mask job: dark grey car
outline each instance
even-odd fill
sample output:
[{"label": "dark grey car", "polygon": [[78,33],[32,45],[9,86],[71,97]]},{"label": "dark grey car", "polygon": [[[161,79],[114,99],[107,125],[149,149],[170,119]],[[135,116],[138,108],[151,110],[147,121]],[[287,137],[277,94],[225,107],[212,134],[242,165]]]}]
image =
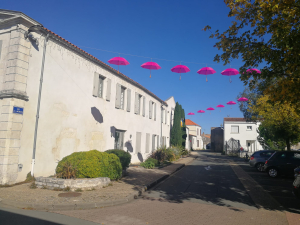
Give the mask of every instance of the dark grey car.
[{"label": "dark grey car", "polygon": [[251,167],[255,167],[258,171],[263,172],[264,170],[264,165],[266,160],[270,158],[270,156],[276,151],[272,150],[260,150],[262,151],[258,151],[252,154],[250,157],[249,163]]}]

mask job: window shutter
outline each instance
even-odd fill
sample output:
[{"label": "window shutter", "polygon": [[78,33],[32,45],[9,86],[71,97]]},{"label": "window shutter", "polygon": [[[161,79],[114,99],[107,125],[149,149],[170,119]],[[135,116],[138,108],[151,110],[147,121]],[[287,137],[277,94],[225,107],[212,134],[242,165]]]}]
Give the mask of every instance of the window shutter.
[{"label": "window shutter", "polygon": [[152,102],[150,99],[149,104],[149,119],[152,119]]},{"label": "window shutter", "polygon": [[107,78],[107,85],[106,96],[106,100],[109,101],[110,101],[111,91],[111,79]]},{"label": "window shutter", "polygon": [[156,122],[156,103],[154,103],[154,119]]},{"label": "window shutter", "polygon": [[134,113],[137,114],[138,114],[139,106],[138,107],[139,101],[138,103],[139,99],[139,94],[137,93],[135,93],[135,106]]},{"label": "window shutter", "polygon": [[129,89],[127,89],[127,111],[130,112],[131,100],[131,90]]},{"label": "window shutter", "polygon": [[153,133],[152,138],[152,150],[153,152],[156,148],[155,147],[155,135]]},{"label": "window shutter", "polygon": [[117,83],[116,88],[116,98],[115,107],[119,109],[121,106],[121,85]]},{"label": "window shutter", "polygon": [[95,72],[94,75],[93,91],[93,96],[96,97],[98,96],[99,84],[99,74]]},{"label": "window shutter", "polygon": [[160,147],[159,142],[160,138],[159,140],[159,135],[157,135],[157,149]]},{"label": "window shutter", "polygon": [[167,124],[167,108],[165,111],[165,124]]},{"label": "window shutter", "polygon": [[145,117],[145,96],[143,96],[143,117]]},{"label": "window shutter", "polygon": [[148,132],[146,135],[146,153],[149,153],[150,147],[150,135]]},{"label": "window shutter", "polygon": [[1,56],[2,46],[2,40],[0,40],[0,58],[1,60]]}]

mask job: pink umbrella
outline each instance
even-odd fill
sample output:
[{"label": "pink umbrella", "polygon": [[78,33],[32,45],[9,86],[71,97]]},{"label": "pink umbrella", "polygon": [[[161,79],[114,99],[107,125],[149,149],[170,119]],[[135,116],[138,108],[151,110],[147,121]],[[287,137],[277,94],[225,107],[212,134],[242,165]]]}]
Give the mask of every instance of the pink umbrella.
[{"label": "pink umbrella", "polygon": [[187,66],[183,65],[178,65],[174,67],[170,70],[173,72],[180,73],[180,81],[181,79],[181,73],[186,73],[190,71],[190,70]]},{"label": "pink umbrella", "polygon": [[[200,113],[205,113],[205,111],[203,110],[200,110],[196,112]],[[201,115],[200,116],[201,118]]]},{"label": "pink umbrella", "polygon": [[255,68],[250,68],[246,70],[246,72],[252,74],[252,72],[257,72],[255,73],[261,74],[261,71]]},{"label": "pink umbrella", "polygon": [[220,112],[221,112],[221,108],[226,107],[223,105],[217,105],[216,107],[220,108]]},{"label": "pink umbrella", "polygon": [[191,112],[189,113],[187,114],[189,115],[195,115],[195,114]]},{"label": "pink umbrella", "polygon": [[[225,69],[225,70],[221,72],[222,75],[231,76],[239,74],[239,71],[233,68],[227,68],[229,69]],[[231,79],[232,78],[229,79],[230,83],[232,82]]]},{"label": "pink umbrella", "polygon": [[[209,110],[211,111],[216,109],[213,109],[215,108],[210,107],[206,109]],[[210,113],[211,115],[211,112]]]},{"label": "pink umbrella", "polygon": [[227,101],[227,105],[231,105],[231,109],[232,109],[232,105],[233,105],[237,104],[233,101],[229,101],[228,103]]},{"label": "pink umbrella", "polygon": [[207,79],[207,75],[210,75],[216,73],[216,72],[213,68],[209,67],[205,67],[201,68],[201,69],[197,71],[197,73],[202,75],[206,75],[206,83],[208,80]]},{"label": "pink umbrella", "polygon": [[156,63],[151,61],[152,62],[147,62],[141,65],[142,68],[149,69],[150,71],[150,79],[151,77],[151,70],[157,70],[162,68]]},{"label": "pink umbrella", "polygon": [[119,65],[128,65],[129,63],[125,58],[119,57],[115,57],[111,59],[108,61],[110,64],[118,65],[118,73],[119,71]]},{"label": "pink umbrella", "polygon": [[238,99],[238,101],[243,102],[248,101],[248,99],[244,97],[242,97]]}]

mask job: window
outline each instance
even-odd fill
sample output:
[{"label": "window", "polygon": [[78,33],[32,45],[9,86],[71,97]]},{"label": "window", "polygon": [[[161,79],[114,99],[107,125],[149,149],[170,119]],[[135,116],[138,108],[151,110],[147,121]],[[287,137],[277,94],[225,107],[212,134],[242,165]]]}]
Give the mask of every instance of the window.
[{"label": "window", "polygon": [[136,132],[136,153],[141,153],[141,132]]},{"label": "window", "polygon": [[124,109],[125,101],[125,90],[127,89],[119,84],[117,84],[116,87],[116,98],[115,107],[119,109]]},{"label": "window", "polygon": [[99,77],[99,81],[98,92],[98,97],[103,98],[103,92],[104,78],[103,77]]},{"label": "window", "polygon": [[111,83],[111,79],[105,77],[95,72],[94,75],[93,93],[94,98],[95,97],[104,98],[104,87],[106,84],[106,100],[109,101],[110,101]]},{"label": "window", "polygon": [[140,94],[136,93],[135,94],[135,114],[140,115],[141,104],[141,100],[142,96]]},{"label": "window", "polygon": [[123,109],[124,109],[125,96],[125,92],[126,88],[122,87],[121,86],[121,91],[120,104],[120,108]]},{"label": "window", "polygon": [[123,150],[124,132],[125,133],[124,131],[116,130],[115,133],[115,140],[114,147],[115,149],[119,149]]},{"label": "window", "polygon": [[200,147],[200,144],[198,139],[197,142],[197,147]]},{"label": "window", "polygon": [[247,130],[252,131],[252,126],[247,126]]},{"label": "window", "polygon": [[148,133],[146,133],[146,153],[149,153],[150,147],[150,134]]},{"label": "window", "polygon": [[239,126],[231,126],[231,133],[239,133]]},{"label": "window", "polygon": [[155,151],[155,147],[156,135],[153,134],[152,137],[152,151]]},{"label": "window", "polygon": [[153,103],[150,99],[149,104],[149,119],[152,119],[152,111],[153,107]]}]

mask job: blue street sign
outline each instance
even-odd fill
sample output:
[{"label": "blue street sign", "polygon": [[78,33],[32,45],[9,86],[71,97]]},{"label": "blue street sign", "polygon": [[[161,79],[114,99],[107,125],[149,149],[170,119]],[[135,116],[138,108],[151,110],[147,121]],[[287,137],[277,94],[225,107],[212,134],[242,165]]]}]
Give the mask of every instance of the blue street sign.
[{"label": "blue street sign", "polygon": [[13,113],[18,114],[22,114],[23,115],[24,108],[20,107],[15,107],[14,105],[13,109]]}]

